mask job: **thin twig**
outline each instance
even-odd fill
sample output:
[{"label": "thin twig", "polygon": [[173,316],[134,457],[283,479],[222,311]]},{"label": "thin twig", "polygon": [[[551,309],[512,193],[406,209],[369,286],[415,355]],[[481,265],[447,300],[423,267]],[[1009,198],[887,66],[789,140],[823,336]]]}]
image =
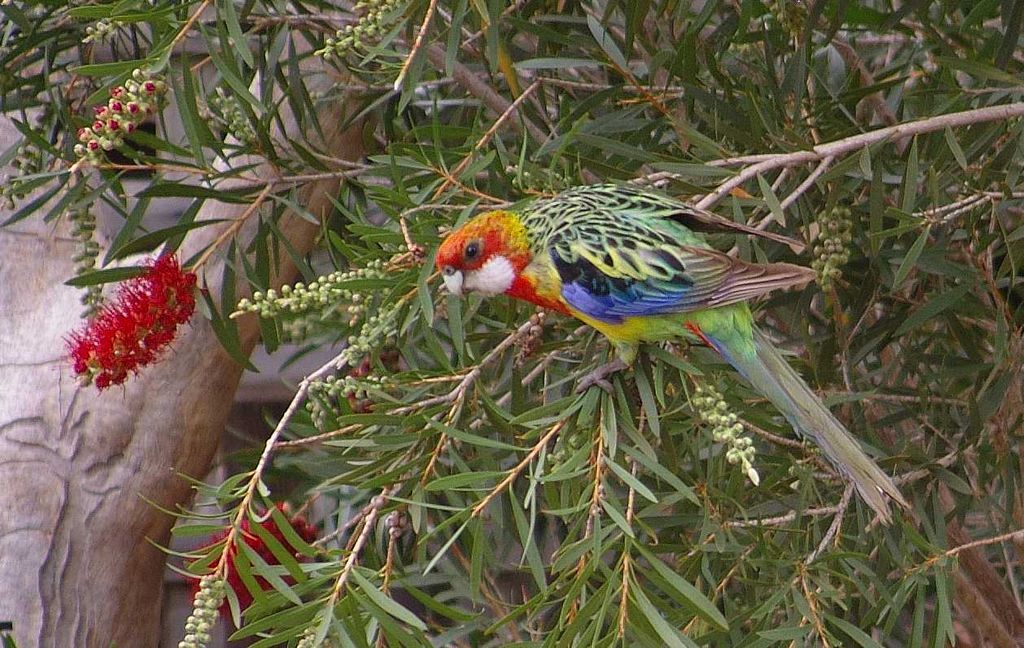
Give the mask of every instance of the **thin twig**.
[{"label": "thin twig", "polygon": [[516,466],[511,469],[503,480],[496,486],[472,509],[471,518],[478,517],[496,497],[506,490],[555,435],[565,426],[567,421],[563,419],[554,424],[544,436],[538,441],[527,455]]},{"label": "thin twig", "polygon": [[380,511],[386,504],[392,493],[393,487],[387,487],[378,495],[374,497],[362,517],[362,527],[353,545],[333,588],[327,608],[333,609],[346,585],[349,577],[357,562],[360,554],[367,542]]},{"label": "thin twig", "polygon": [[993,121],[1006,120],[1024,115],[1024,102],[1017,102],[936,116],[883,128],[815,146],[809,150],[772,155],[745,168],[739,173],[721,184],[714,190],[695,204],[699,208],[708,209],[736,188],[760,174],[782,167],[788,167],[823,160],[830,157],[837,157],[879,142],[933,132],[947,127],[952,128]]},{"label": "thin twig", "polygon": [[495,360],[521,337],[527,334],[534,323],[531,319],[510,334],[492,350],[486,354],[482,360],[468,372],[464,378],[448,393],[393,410],[389,413],[395,415],[404,415],[436,405],[454,402],[470,388],[480,376],[483,368]]},{"label": "thin twig", "polygon": [[[494,90],[488,83],[458,61],[454,61],[451,72],[454,80],[468,92],[479,99],[486,106],[495,113],[500,115],[506,111],[511,103]],[[436,43],[425,48],[428,59],[435,68],[443,73],[447,66],[447,57],[445,49]],[[547,135],[525,115],[521,115],[522,126],[530,136],[540,144],[547,140]],[[519,122],[511,122],[517,126]]]},{"label": "thin twig", "polygon": [[403,82],[410,68],[415,57],[422,47],[428,28],[437,6],[437,0],[430,0],[422,24],[421,24],[409,53],[406,57],[393,85],[393,90],[399,92]]},{"label": "thin twig", "polygon": [[1013,531],[991,537],[981,539],[962,544],[945,551],[941,555],[947,557],[955,556],[963,551],[980,547],[1004,542],[1012,540],[1019,540],[1024,539],[1024,529],[1018,529]]},{"label": "thin twig", "polygon": [[811,616],[810,620],[820,640],[820,645],[824,648],[830,648],[831,644],[828,641],[824,626],[817,608],[817,605],[808,585],[806,568],[802,565],[795,578],[799,580],[803,593],[808,604],[808,609]]},{"label": "thin twig", "polygon": [[450,185],[452,179],[457,178],[471,162],[474,155],[485,147],[491,140],[506,120],[513,114],[517,114],[519,106],[540,86],[540,81],[535,81],[503,111],[490,127],[476,143],[467,155],[449,173],[449,179],[444,180],[434,193],[432,199],[437,200]]},{"label": "thin twig", "polygon": [[805,563],[809,564],[815,561],[817,557],[824,553],[828,547],[836,538],[841,527],[845,513],[851,501],[854,490],[853,483],[847,483],[830,525],[821,541],[815,549],[805,558]]},{"label": "thin twig", "polygon": [[[628,613],[629,587],[631,571],[630,552],[624,549],[622,565],[622,583],[619,608],[617,637],[621,638],[625,636]],[[634,487],[630,486],[628,492],[626,512],[626,520],[627,526],[632,527],[636,495]],[[635,461],[631,461],[631,474],[635,479],[637,475],[637,465]],[[643,422],[643,412],[641,416],[638,428],[638,434],[642,434]],[[629,539],[627,536],[626,540],[628,548]]]},{"label": "thin twig", "polygon": [[274,185],[268,182],[260,193],[250,205],[228,226],[221,232],[215,240],[211,243],[192,267],[193,272],[200,269],[211,257],[223,243],[235,235],[241,228],[252,214],[256,212],[273,190]]},{"label": "thin twig", "polygon": [[[830,156],[821,161],[811,174],[791,193],[787,197],[781,201],[780,206],[784,210],[790,206],[812,186],[819,177],[830,167],[834,160],[834,156]],[[767,226],[769,219],[767,218],[756,226],[759,230]]]},{"label": "thin twig", "polygon": [[267,440],[258,462],[249,479],[246,489],[226,538],[215,572],[220,577],[225,577],[232,552],[238,535],[241,531],[243,520],[251,506],[263,474],[268,466],[279,439],[305,399],[311,384],[338,368],[343,360],[343,354],[339,354],[306,377],[300,383],[295,395],[270,436]]},{"label": "thin twig", "polygon": [[210,4],[211,4],[212,0],[204,0],[197,9],[187,20],[178,32],[167,49],[169,51],[174,49],[187,34],[195,23]]},{"label": "thin twig", "polygon": [[834,515],[839,509],[838,504],[833,506],[808,508],[800,511],[792,510],[787,513],[776,516],[738,520],[728,520],[723,523],[724,528],[764,527],[781,526],[794,521],[799,517],[816,517],[828,515]]}]

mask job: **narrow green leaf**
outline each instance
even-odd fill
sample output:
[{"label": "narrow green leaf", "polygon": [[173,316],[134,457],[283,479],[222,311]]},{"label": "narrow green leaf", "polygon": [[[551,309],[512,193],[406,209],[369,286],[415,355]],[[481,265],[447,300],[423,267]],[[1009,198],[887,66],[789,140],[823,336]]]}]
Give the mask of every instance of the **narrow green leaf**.
[{"label": "narrow green leaf", "polygon": [[515,63],[514,67],[520,70],[562,69],[571,68],[595,68],[602,67],[605,65],[592,59],[576,58],[534,58],[521,61]]},{"label": "narrow green leaf", "polygon": [[129,255],[151,250],[169,239],[192,230],[214,224],[225,222],[225,219],[212,219],[203,221],[183,223],[152,232],[146,234],[126,243],[117,249],[111,252],[108,258],[113,261]]},{"label": "narrow green leaf", "polygon": [[247,65],[251,68],[255,65],[253,56],[249,48],[248,41],[243,32],[240,25],[233,0],[222,0],[217,3],[218,12],[218,16],[225,24],[233,42],[233,46],[230,51],[237,53]]},{"label": "narrow green leaf", "polygon": [[760,190],[763,198],[774,218],[780,225],[785,226],[786,224],[785,215],[780,202],[773,190],[770,184],[761,174],[757,174],[757,178]]},{"label": "narrow green leaf", "polygon": [[634,583],[630,588],[631,598],[634,605],[658,634],[658,638],[663,641],[666,648],[699,648],[697,644],[670,625],[643,592],[639,585]]},{"label": "narrow green leaf", "polygon": [[951,128],[947,126],[944,131],[944,135],[946,143],[960,167],[966,172],[968,168],[968,163],[965,155],[954,133]]},{"label": "narrow green leaf", "polygon": [[920,234],[906,254],[894,277],[892,287],[893,291],[897,290],[915,266],[926,243],[929,237],[931,225],[928,225]]},{"label": "narrow green leaf", "polygon": [[434,479],[425,485],[425,491],[439,491],[460,489],[477,490],[486,490],[492,487],[498,479],[506,475],[505,471],[490,471],[462,472]]},{"label": "narrow green leaf", "polygon": [[635,534],[631,526],[622,511],[620,511],[609,501],[604,498],[601,502],[602,508],[615,525],[619,527],[629,538],[636,538]]},{"label": "narrow green leaf", "polygon": [[866,178],[872,178],[873,176],[872,168],[871,151],[870,147],[866,146],[861,149],[859,156],[859,163],[862,174]]},{"label": "narrow green leaf", "polygon": [[614,64],[621,70],[628,70],[628,62],[612,36],[595,16],[591,14],[587,14],[587,20],[588,26],[595,39]]},{"label": "narrow green leaf", "polygon": [[943,292],[931,298],[902,322],[896,332],[896,336],[901,336],[912,330],[946,310],[955,306],[962,301],[970,288],[969,284],[962,284],[950,290]]},{"label": "narrow green leaf", "polygon": [[140,276],[145,272],[145,268],[138,266],[123,267],[99,270],[88,272],[65,281],[65,285],[76,287],[83,287],[122,281]]},{"label": "narrow green leaf", "polygon": [[675,592],[681,601],[687,603],[697,615],[720,630],[727,631],[729,626],[727,620],[717,608],[705,595],[679,575],[676,571],[670,568],[651,552],[643,547],[636,547],[658,574]]},{"label": "narrow green leaf", "polygon": [[636,477],[628,470],[607,458],[605,464],[628,486],[633,489],[643,497],[652,502],[658,502],[659,498]]},{"label": "narrow green leaf", "polygon": [[355,568],[350,573],[351,577],[360,590],[364,594],[376,605],[395,618],[421,631],[427,631],[425,623],[409,610],[385,594],[361,574],[362,568]]},{"label": "narrow green leaf", "polygon": [[649,361],[642,360],[633,373],[645,416],[652,435],[658,439],[661,435],[661,429],[658,406],[648,376]]},{"label": "narrow green leaf", "polygon": [[919,180],[918,138],[914,137],[909,152],[905,170],[902,192],[901,209],[904,213],[909,214],[913,212],[916,204]]},{"label": "narrow green leaf", "polygon": [[260,599],[265,596],[263,588],[253,576],[258,575],[272,586],[274,590],[280,593],[292,603],[298,605],[302,602],[298,596],[276,571],[278,567],[269,565],[247,542],[236,542],[236,549],[240,549],[245,556],[245,560],[238,560],[236,555],[236,565],[245,565],[244,570],[239,568],[240,576],[242,571],[248,573],[248,579],[243,575],[243,580],[253,597],[254,601]]},{"label": "narrow green leaf", "polygon": [[843,619],[826,613],[825,617],[830,623],[838,628],[858,645],[864,648],[884,648],[877,642],[861,629]]}]

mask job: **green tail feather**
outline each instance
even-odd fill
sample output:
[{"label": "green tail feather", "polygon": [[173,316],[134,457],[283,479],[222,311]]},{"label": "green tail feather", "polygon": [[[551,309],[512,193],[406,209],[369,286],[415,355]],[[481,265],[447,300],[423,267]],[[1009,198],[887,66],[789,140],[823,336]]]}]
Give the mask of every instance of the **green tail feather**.
[{"label": "green tail feather", "polygon": [[908,504],[892,481],[861,448],[858,442],[835,417],[783,357],[766,336],[753,327],[753,346],[734,340],[732,335],[708,335],[709,340],[724,358],[728,361],[762,394],[775,405],[798,432],[814,442],[834,467],[855,486],[863,499],[879,516],[884,524],[891,520],[888,498],[907,509]]}]

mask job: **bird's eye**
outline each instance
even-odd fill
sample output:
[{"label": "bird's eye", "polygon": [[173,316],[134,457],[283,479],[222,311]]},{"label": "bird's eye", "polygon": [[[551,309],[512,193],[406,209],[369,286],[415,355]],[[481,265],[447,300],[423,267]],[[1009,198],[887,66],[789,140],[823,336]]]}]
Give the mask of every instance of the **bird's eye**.
[{"label": "bird's eye", "polygon": [[464,256],[467,261],[472,261],[476,259],[479,255],[481,246],[479,241],[470,241],[466,246],[464,252]]}]

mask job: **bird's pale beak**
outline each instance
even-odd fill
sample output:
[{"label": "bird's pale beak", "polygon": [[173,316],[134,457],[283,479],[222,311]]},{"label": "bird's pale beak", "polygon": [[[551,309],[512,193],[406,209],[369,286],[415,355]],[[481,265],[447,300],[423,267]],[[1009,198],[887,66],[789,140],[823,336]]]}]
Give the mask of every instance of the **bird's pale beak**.
[{"label": "bird's pale beak", "polygon": [[445,266],[442,270],[442,278],[447,291],[451,294],[457,296],[461,296],[463,289],[463,273],[450,266]]}]

